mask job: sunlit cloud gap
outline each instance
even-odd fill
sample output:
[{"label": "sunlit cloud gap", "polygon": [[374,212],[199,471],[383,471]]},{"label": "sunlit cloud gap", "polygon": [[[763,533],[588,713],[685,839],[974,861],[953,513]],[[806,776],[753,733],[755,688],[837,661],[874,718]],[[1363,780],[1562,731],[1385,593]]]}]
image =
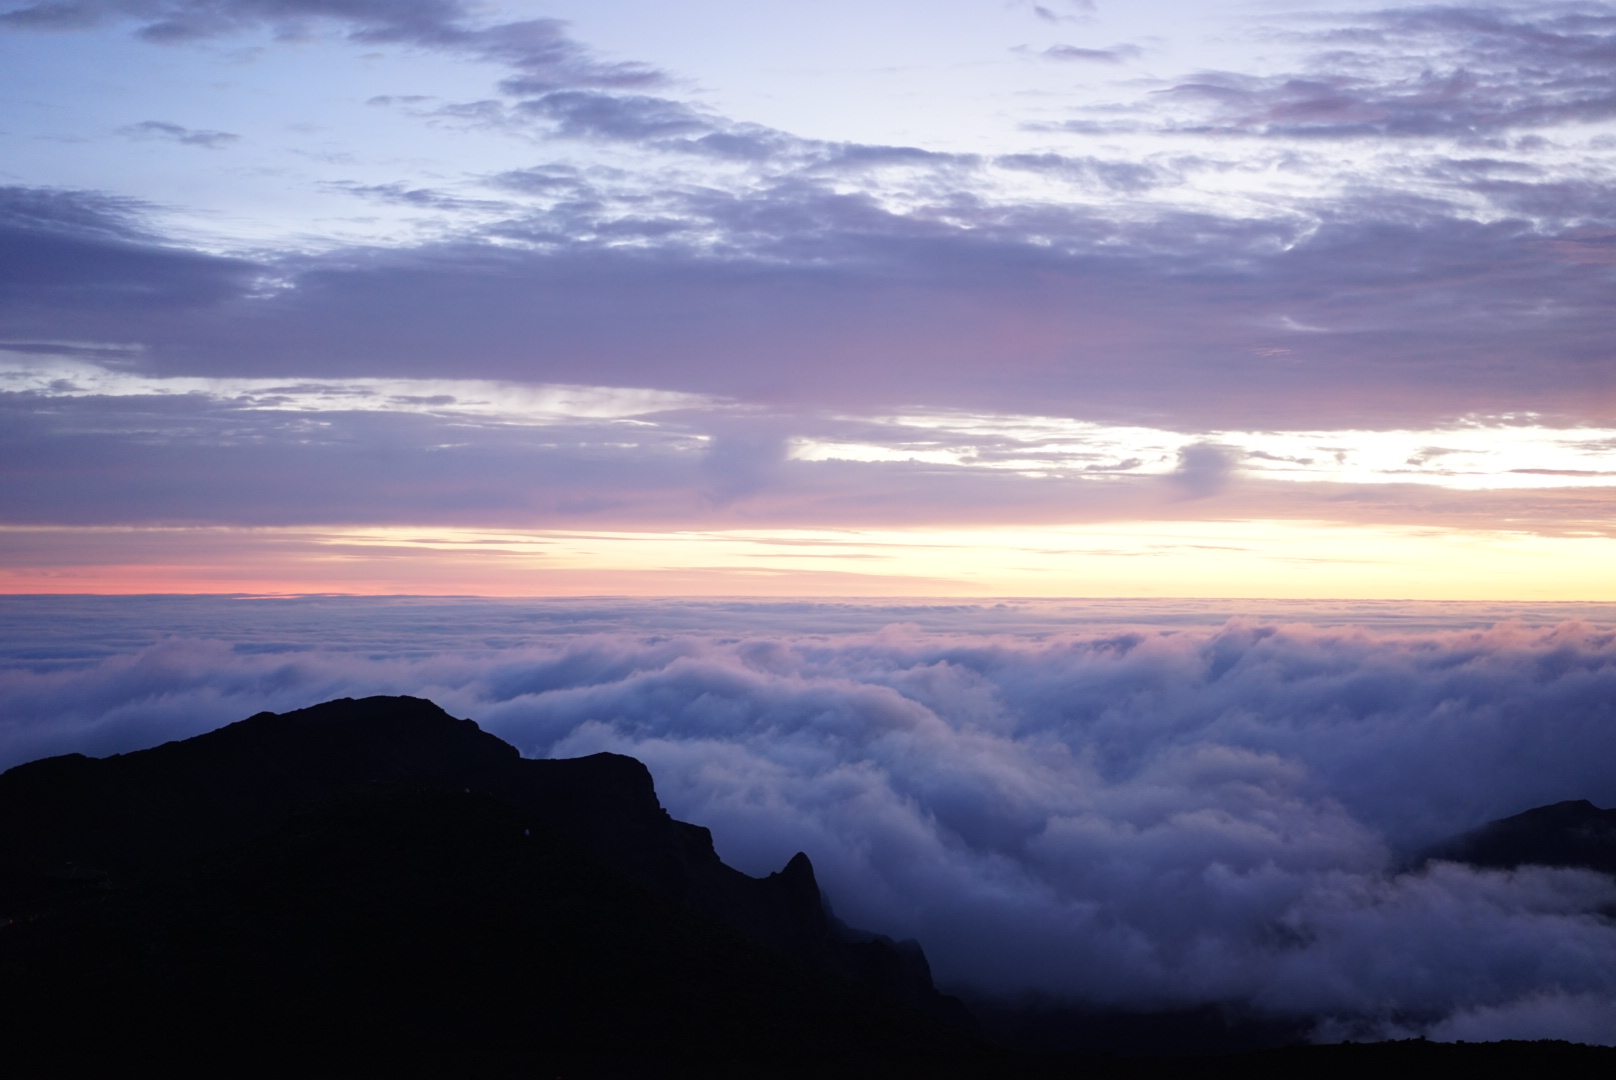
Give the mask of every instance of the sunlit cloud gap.
[{"label": "sunlit cloud gap", "polygon": [[883,443],[799,439],[792,446],[792,457],[806,461],[914,462],[1011,471],[1033,476],[1076,475],[1096,478],[1171,474],[1185,469],[1187,455],[1198,451],[1209,465],[1269,480],[1370,484],[1415,482],[1469,490],[1616,485],[1616,430],[1600,428],[1551,428],[1520,417],[1507,422],[1470,421],[1434,430],[1219,431],[1191,434],[1139,427],[1118,427],[1045,417],[983,416],[899,416],[884,421],[896,429],[921,429],[925,434]]}]

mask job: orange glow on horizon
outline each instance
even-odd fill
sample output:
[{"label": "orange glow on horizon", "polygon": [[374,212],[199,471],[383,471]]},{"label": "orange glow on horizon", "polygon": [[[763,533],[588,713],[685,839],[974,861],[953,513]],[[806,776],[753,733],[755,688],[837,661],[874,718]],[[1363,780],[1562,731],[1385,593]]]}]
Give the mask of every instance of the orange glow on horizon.
[{"label": "orange glow on horizon", "polygon": [[512,531],[438,527],[233,529],[227,528],[0,528],[0,593],[150,593],[554,596],[1139,597],[1235,597],[1283,599],[1616,600],[1616,540],[1604,537],[1265,521],[1239,522],[1159,522],[1029,528],[929,530],[738,530],[669,532]]}]

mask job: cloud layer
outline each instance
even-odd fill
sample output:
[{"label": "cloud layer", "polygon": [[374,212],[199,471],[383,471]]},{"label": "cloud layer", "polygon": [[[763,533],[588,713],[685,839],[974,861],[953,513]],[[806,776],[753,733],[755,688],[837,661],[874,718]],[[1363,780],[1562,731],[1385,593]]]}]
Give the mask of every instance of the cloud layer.
[{"label": "cloud layer", "polygon": [[1597,4],[1531,4],[1514,11],[1504,6],[1433,6],[1392,8],[1369,12],[1331,28],[1295,34],[1312,49],[1300,71],[1258,78],[1223,72],[1175,85],[1172,94],[1206,101],[1223,124],[1272,135],[1343,138],[1375,136],[1480,140],[1501,134],[1608,120],[1616,115],[1616,16]]},{"label": "cloud layer", "polygon": [[[92,238],[81,229],[109,197],[27,186],[0,192],[0,220],[19,230],[7,243],[19,266],[50,266],[46,278],[5,270],[0,310],[28,338],[142,342],[147,369],[187,374],[464,376],[550,383],[648,386],[783,407],[887,408],[918,405],[1132,421],[1164,417],[1173,428],[1392,426],[1526,412],[1594,424],[1609,419],[1610,150],[1613,36],[1610,18],[1576,4],[1523,11],[1421,6],[1348,17],[1300,10],[1250,30],[1291,68],[1158,76],[1109,88],[1124,100],[1072,93],[1025,151],[977,152],[811,138],[716,112],[649,65],[600,61],[557,20],[489,21],[452,2],[389,4],[247,0],[86,1],[21,5],[0,17],[15,32],[128,25],[144,38],[176,45],[268,30],[286,39],[332,31],[353,44],[396,43],[493,68],[491,93],[475,100],[399,92],[370,99],[424,130],[458,129],[475,145],[522,145],[529,165],[362,181],[332,173],[318,188],[417,217],[371,247],[309,243],[307,235],[253,248],[251,265],[131,231],[128,202]],[[122,126],[127,135],[225,148],[231,133],[162,119]],[[1132,58],[1136,48],[1064,46],[1049,56]]]},{"label": "cloud layer", "polygon": [[1037,991],[1098,1006],[1154,1008],[1210,1002],[1315,1024],[1320,1038],[1424,1032],[1450,1038],[1558,1036],[1616,1042],[1616,929],[1608,919],[1616,882],[1588,872],[1528,868],[1506,874],[1439,864],[1411,873],[1397,867],[1419,845],[1491,818],[1567,797],[1615,804],[1616,633],[1586,623],[1411,631],[1238,620],[1219,625],[1052,632],[1035,607],[989,634],[965,632],[978,613],[903,609],[805,605],[483,605],[329,601],[273,609],[239,602],[64,601],[32,609],[32,624],[54,632],[7,643],[5,760],[76,748],[105,753],[209,728],[264,708],[285,709],[344,694],[404,692],[427,695],[537,756],[620,751],[645,759],[671,812],[712,827],[722,855],[753,874],[775,869],[798,848],[811,853],[833,906],[851,922],[922,941],[945,984],[994,993]]}]

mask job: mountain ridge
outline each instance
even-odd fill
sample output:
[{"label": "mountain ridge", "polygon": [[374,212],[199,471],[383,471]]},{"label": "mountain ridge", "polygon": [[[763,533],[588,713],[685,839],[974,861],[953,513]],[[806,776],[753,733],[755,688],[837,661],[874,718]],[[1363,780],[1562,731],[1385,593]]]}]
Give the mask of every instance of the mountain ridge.
[{"label": "mountain ridge", "polygon": [[[0,820],[21,824],[0,834],[0,959],[23,981],[51,983],[53,964],[99,979],[109,966],[127,988],[147,984],[208,1013],[223,1028],[239,1028],[247,1008],[219,1013],[197,986],[212,980],[304,1032],[325,1030],[307,1011],[283,1002],[266,1004],[254,979],[292,998],[315,992],[287,987],[285,972],[343,968],[342,982],[373,1017],[416,1009],[365,967],[408,982],[392,953],[435,957],[445,986],[486,982],[572,1023],[545,1027],[556,1046],[592,1053],[623,1044],[658,1053],[696,1053],[710,1043],[739,1052],[777,1044],[808,1054],[980,1049],[962,1005],[936,992],[919,948],[844,929],[824,908],[809,857],[799,852],[778,872],[754,879],[722,863],[705,828],[675,820],[662,808],[644,763],[613,753],[570,759],[525,759],[507,743],[419,698],[342,699],[285,714],[262,713],[203,735],[105,759],[71,755],[31,762],[0,774]],[[524,990],[522,967],[499,957],[502,937],[549,977],[586,983],[586,1009],[559,992]],[[8,1011],[51,1026],[47,1008],[9,996]],[[410,833],[454,833],[455,843],[416,849]],[[480,990],[470,994],[495,1016],[509,1006]],[[216,952],[236,957],[237,970],[214,963]],[[350,926],[352,941],[331,933],[332,921]],[[465,938],[465,960],[443,942]],[[750,1017],[751,1032],[736,1030],[736,1017]],[[486,1024],[465,1020],[498,1045]],[[504,897],[524,897],[526,916]],[[142,1037],[126,1023],[119,1039]]]}]

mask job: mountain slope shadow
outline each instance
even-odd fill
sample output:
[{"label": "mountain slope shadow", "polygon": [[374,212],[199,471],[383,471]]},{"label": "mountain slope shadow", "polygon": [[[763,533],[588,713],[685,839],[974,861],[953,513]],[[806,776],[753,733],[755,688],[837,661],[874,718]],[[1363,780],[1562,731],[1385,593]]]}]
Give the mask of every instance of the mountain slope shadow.
[{"label": "mountain slope shadow", "polygon": [[524,1060],[549,1056],[799,1060],[990,1054],[971,1033],[958,1003],[935,992],[918,949],[842,930],[826,913],[806,855],[763,880],[738,873],[716,857],[708,831],[667,816],[642,763],[613,754],[561,761],[525,760],[505,743],[417,698],[342,700],[284,715],[262,714],[203,736],[101,760],[72,755],[22,765],[0,776],[0,1011],[6,1031],[2,1054],[14,1061],[52,1057],[71,1047],[108,1054],[227,1054],[233,1059],[447,1056]]}]

